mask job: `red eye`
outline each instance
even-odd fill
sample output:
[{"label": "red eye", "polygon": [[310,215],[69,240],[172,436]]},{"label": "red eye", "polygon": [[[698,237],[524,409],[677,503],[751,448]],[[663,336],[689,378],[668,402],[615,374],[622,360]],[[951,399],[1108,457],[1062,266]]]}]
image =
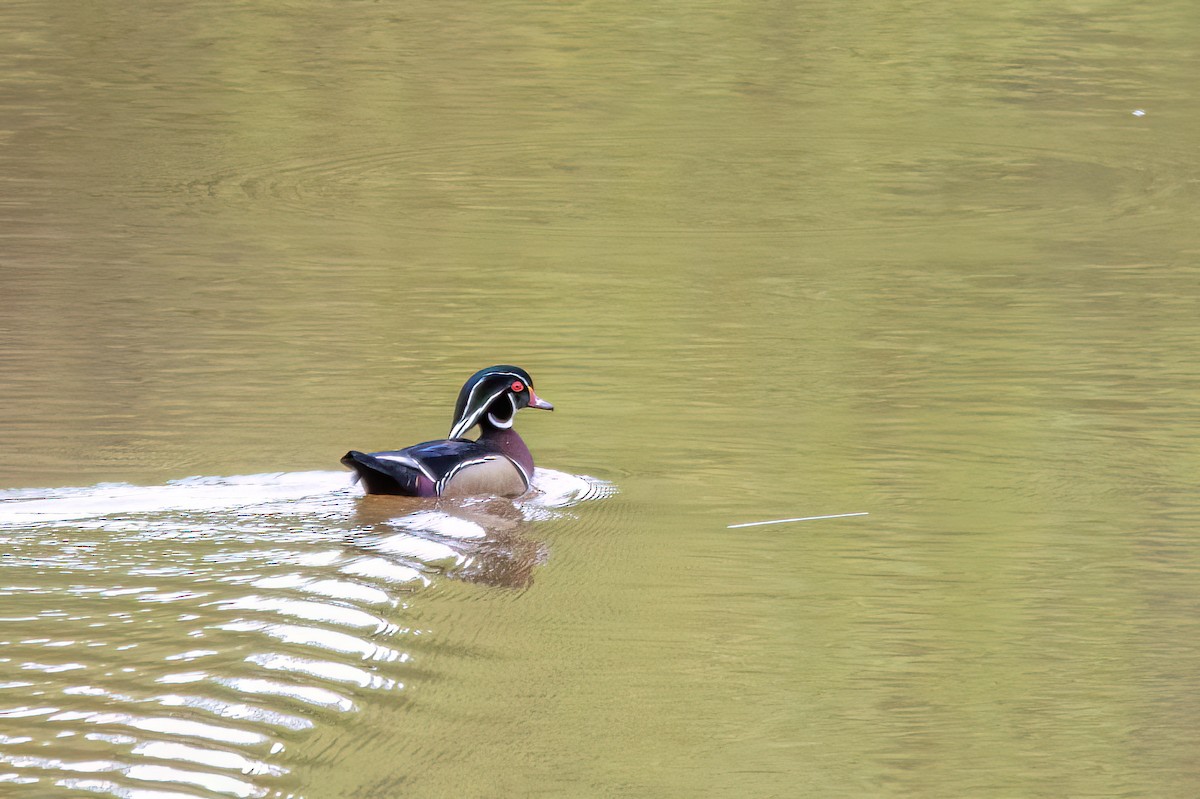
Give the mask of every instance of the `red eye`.
[{"label": "red eye", "polygon": [[513,382],[511,386],[511,390],[518,393],[524,390],[525,386],[522,382],[518,380]]}]

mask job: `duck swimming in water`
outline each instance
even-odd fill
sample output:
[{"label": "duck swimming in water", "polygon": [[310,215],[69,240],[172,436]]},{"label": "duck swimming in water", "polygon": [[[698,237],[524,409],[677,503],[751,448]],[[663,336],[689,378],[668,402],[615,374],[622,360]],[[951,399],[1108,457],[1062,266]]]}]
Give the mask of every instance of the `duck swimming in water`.
[{"label": "duck swimming in water", "polygon": [[[400,450],[365,453],[352,450],[341,459],[342,463],[355,471],[368,494],[386,494],[424,497],[485,495],[518,496],[529,490],[535,464],[527,446],[513,427],[516,412],[523,408],[553,410],[553,405],[534,394],[531,376],[523,369],[508,365],[497,365],[480,370],[470,377],[459,393],[448,439],[424,442]],[[475,425],[479,425],[482,434],[474,441],[462,437]]]}]

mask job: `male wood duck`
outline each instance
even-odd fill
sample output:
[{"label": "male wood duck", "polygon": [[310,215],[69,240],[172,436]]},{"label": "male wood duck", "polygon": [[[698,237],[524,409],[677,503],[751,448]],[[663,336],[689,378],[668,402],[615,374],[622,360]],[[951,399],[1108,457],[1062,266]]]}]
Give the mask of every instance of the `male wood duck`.
[{"label": "male wood duck", "polygon": [[[465,382],[458,397],[448,439],[420,443],[401,450],[369,453],[350,451],[340,461],[356,472],[368,494],[387,494],[425,497],[491,494],[517,497],[528,490],[534,469],[533,459],[525,443],[513,428],[515,413],[524,407],[553,410],[553,405],[535,395],[530,375],[520,367],[499,365],[479,370]],[[478,423],[482,435],[474,441],[462,437]]]}]

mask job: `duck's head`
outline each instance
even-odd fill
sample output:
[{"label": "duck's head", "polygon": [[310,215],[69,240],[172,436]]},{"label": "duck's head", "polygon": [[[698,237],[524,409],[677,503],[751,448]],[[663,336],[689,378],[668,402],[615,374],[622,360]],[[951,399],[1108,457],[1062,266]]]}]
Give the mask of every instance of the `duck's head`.
[{"label": "duck's head", "polygon": [[480,370],[468,379],[459,393],[449,438],[461,438],[476,424],[486,424],[499,429],[511,428],[517,410],[528,407],[553,411],[553,405],[537,396],[534,392],[531,378],[523,368],[507,365],[497,365]]}]

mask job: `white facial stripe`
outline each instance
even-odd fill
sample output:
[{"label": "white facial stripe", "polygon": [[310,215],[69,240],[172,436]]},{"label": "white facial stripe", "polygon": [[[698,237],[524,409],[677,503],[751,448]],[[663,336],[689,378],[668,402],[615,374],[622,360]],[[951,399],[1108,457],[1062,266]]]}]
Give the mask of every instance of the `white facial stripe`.
[{"label": "white facial stripe", "polygon": [[[466,416],[457,423],[452,429],[449,436],[451,438],[457,438],[463,435],[475,425],[482,414],[497,398],[506,392],[509,388],[505,387],[488,398],[484,404],[476,409],[475,412]],[[474,387],[471,394],[474,395]],[[470,401],[467,407],[471,407]]]},{"label": "white facial stripe", "polygon": [[493,413],[488,413],[488,419],[491,424],[500,429],[507,429],[512,427],[515,418],[515,414],[517,410],[515,396],[511,393],[507,393],[511,408],[510,415],[506,420],[500,420]]},{"label": "white facial stripe", "polygon": [[[473,400],[475,393],[486,380],[481,380],[473,386],[468,396],[467,407],[473,407]],[[494,372],[489,375],[506,375],[522,382],[526,382],[524,378],[517,374],[512,372]],[[490,401],[486,404],[490,404],[491,400]]]}]

